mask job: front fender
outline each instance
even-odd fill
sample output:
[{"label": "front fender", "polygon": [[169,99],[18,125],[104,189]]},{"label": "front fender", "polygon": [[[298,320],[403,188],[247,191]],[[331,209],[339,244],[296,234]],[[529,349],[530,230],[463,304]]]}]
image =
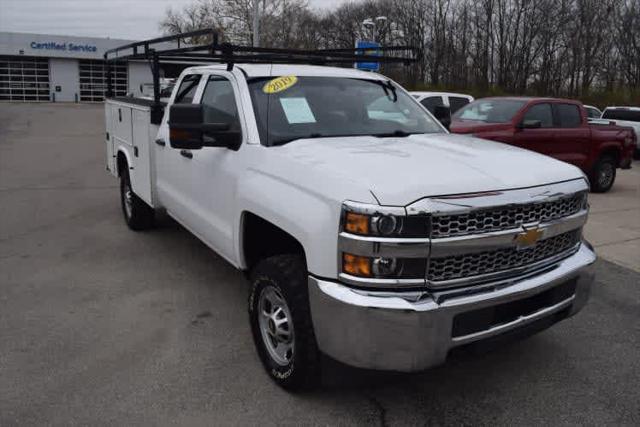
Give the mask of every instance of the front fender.
[{"label": "front fender", "polygon": [[[309,272],[322,277],[337,278],[337,258],[338,231],[342,200],[329,198],[322,192],[314,190],[266,172],[252,170],[238,183],[238,212],[250,212],[275,225],[288,233],[298,240],[303,247]],[[236,256],[240,263],[241,268],[246,268],[247,264],[244,256],[241,218],[238,218],[235,240],[236,244]],[[368,203],[377,203],[370,194],[370,199],[362,201]],[[323,183],[318,183],[318,188],[322,187]]]}]

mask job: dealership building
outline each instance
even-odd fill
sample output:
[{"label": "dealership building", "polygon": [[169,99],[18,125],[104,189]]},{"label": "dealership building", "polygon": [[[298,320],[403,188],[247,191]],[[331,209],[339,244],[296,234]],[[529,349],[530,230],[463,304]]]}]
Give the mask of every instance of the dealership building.
[{"label": "dealership building", "polygon": [[[108,49],[134,42],[129,40],[22,33],[0,32],[0,102],[31,102],[35,101],[54,102],[98,102],[103,100],[106,83],[103,55]],[[152,81],[150,66],[145,62],[116,63],[112,68],[112,82],[116,97],[131,94],[137,96],[146,91]]]}]

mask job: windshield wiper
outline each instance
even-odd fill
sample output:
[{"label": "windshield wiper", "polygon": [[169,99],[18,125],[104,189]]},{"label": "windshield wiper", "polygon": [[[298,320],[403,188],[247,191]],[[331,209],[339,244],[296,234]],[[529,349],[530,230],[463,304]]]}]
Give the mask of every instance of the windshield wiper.
[{"label": "windshield wiper", "polygon": [[383,81],[379,80],[373,80],[372,82],[381,86],[384,91],[385,95],[393,102],[397,102],[398,97],[396,91],[396,89],[390,80]]},{"label": "windshield wiper", "polygon": [[395,130],[394,132],[375,134],[371,135],[379,138],[394,137],[407,137],[414,134],[422,133],[424,132],[408,132],[401,130]]},{"label": "windshield wiper", "polygon": [[297,140],[306,139],[310,139],[328,137],[328,135],[326,135],[319,133],[313,133],[308,135],[302,136],[289,137],[273,140],[270,145],[273,146],[277,146],[286,144]]},{"label": "windshield wiper", "polygon": [[428,132],[408,132],[401,130],[397,130],[388,133],[370,134],[372,133],[354,134],[333,134],[329,135],[320,133],[313,133],[308,135],[282,138],[273,140],[270,144],[270,146],[277,146],[284,145],[291,142],[304,139],[325,138],[350,137],[375,137],[379,138],[396,137],[407,137],[416,134],[423,134]]}]

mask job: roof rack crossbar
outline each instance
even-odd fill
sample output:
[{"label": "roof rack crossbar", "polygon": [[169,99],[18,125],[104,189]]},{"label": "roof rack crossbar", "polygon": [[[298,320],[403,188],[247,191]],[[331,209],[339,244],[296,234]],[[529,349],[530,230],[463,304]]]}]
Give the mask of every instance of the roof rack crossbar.
[{"label": "roof rack crossbar", "polygon": [[[231,67],[241,59],[245,61],[250,59],[252,63],[269,63],[274,61],[279,62],[286,58],[300,62],[308,61],[312,63],[374,62],[414,62],[419,54],[418,50],[410,46],[391,46],[372,48],[333,49],[322,49],[314,50],[304,49],[270,48],[234,45],[227,43],[219,43],[218,33],[211,28],[194,31],[132,43],[108,50],[104,55],[105,60],[110,61],[143,60],[152,59],[152,55],[156,55],[159,61],[166,59],[175,60],[178,55],[187,57],[202,54],[206,56],[210,62],[225,62]],[[208,36],[207,43],[184,46],[181,41],[191,38]],[[157,46],[159,43],[177,42],[177,47]],[[396,53],[385,57],[384,53]],[[374,55],[367,54],[373,51],[377,53]],[[138,48],[143,48],[142,52]]]},{"label": "roof rack crossbar", "polygon": [[[113,96],[113,87],[111,80],[111,70],[113,62],[130,61],[149,61],[152,70],[154,85],[154,108],[151,113],[156,119],[161,116],[161,110],[159,83],[159,67],[161,62],[176,63],[190,63],[200,65],[218,63],[227,64],[227,70],[231,70],[235,63],[270,64],[311,64],[315,65],[346,64],[359,62],[402,63],[406,64],[417,61],[422,53],[412,46],[392,46],[369,48],[331,49],[320,49],[314,50],[304,49],[270,48],[234,45],[227,43],[220,43],[219,33],[213,29],[198,30],[131,43],[108,50],[104,53],[107,84],[106,97]],[[207,41],[193,44],[186,43],[190,39]]]},{"label": "roof rack crossbar", "polygon": [[183,39],[204,36],[211,36],[217,45],[218,36],[216,31],[212,29],[201,29],[194,31],[188,32],[141,41],[128,44],[111,49],[106,51],[104,55],[105,59],[118,59],[116,58],[109,58],[109,54],[116,54],[122,51],[135,48],[139,46],[143,46],[146,55],[149,51],[149,45],[178,41]]},{"label": "roof rack crossbar", "polygon": [[391,63],[406,62],[407,58],[382,57],[361,55],[356,58],[350,57],[333,57],[306,55],[301,56],[284,54],[278,55],[265,54],[251,55],[235,55],[231,58],[223,54],[216,54],[212,55],[204,54],[192,54],[190,55],[168,55],[160,57],[165,62],[178,62],[182,61],[187,62],[194,62],[209,63],[213,62],[224,63],[232,62],[237,63],[284,63],[289,62],[299,64],[309,63],[312,64],[328,64],[326,63],[338,64],[360,62],[372,62]]}]

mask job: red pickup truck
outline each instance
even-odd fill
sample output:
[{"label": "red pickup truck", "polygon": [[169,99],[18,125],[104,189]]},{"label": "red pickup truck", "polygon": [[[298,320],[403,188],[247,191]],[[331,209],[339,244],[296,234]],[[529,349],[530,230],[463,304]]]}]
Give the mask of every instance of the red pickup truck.
[{"label": "red pickup truck", "polygon": [[615,181],[617,168],[630,168],[632,156],[637,142],[633,129],[614,125],[589,125],[586,110],[580,102],[562,99],[510,97],[498,97],[477,100],[460,109],[453,115],[450,129],[453,133],[470,134],[482,138],[514,145],[551,156],[560,160],[573,164],[583,170],[589,178],[592,190],[596,192],[607,192]]}]

